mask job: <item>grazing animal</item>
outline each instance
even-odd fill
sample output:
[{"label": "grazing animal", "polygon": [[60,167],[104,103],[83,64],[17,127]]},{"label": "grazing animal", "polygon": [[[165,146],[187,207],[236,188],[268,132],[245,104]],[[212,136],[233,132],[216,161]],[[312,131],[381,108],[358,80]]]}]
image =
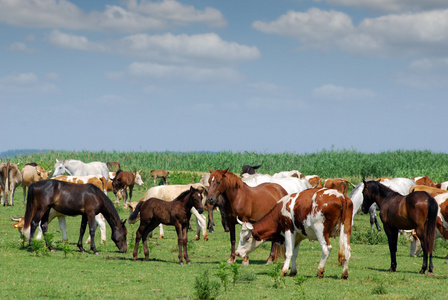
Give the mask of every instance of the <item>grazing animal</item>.
[{"label": "grazing animal", "polygon": [[135,223],[140,213],[140,225],[136,233],[135,246],[133,253],[133,259],[137,261],[140,240],[143,241],[145,260],[149,260],[149,252],[147,244],[147,235],[161,223],[175,226],[178,238],[179,255],[178,253],[179,264],[183,265],[183,257],[187,264],[191,264],[187,251],[187,237],[189,222],[191,215],[191,210],[194,206],[198,212],[203,213],[202,196],[201,190],[190,187],[190,189],[180,194],[177,198],[172,201],[168,202],[164,200],[156,198],[151,198],[146,201],[139,202],[134,211],[130,214],[129,221],[130,224]]},{"label": "grazing animal", "polygon": [[140,175],[141,170],[135,173],[126,171],[119,169],[116,173],[115,177],[112,180],[113,189],[113,193],[116,195],[119,190],[123,190],[125,195],[124,200],[124,208],[126,209],[128,202],[128,197],[127,188],[129,188],[129,200],[132,200],[132,195],[133,189],[135,184],[140,185],[144,184],[141,178],[141,173]]},{"label": "grazing animal", "polygon": [[[14,197],[16,187],[22,183],[22,174],[18,168],[17,164],[9,162],[0,164],[0,183],[2,194],[0,194],[1,204],[5,206],[7,205],[12,206],[14,205],[13,199]],[[2,197],[3,194],[3,199]]]},{"label": "grazing animal", "polygon": [[[424,254],[422,267],[419,273],[424,274],[428,269],[428,275],[433,275],[433,267],[432,256],[436,231],[436,222],[438,210],[438,205],[435,199],[429,193],[417,191],[405,196],[384,185],[377,181],[364,181],[362,210],[365,214],[374,202],[379,206],[380,214],[384,229],[388,239],[391,261],[391,266],[388,272],[395,272],[397,265],[396,257],[398,234],[400,229],[408,230],[415,229],[416,233],[422,244]],[[428,264],[428,254],[429,256],[429,267]]]},{"label": "grazing animal", "polygon": [[410,188],[409,193],[416,191],[423,191],[428,192],[431,196],[435,197],[435,196],[440,194],[447,193],[447,190],[440,189],[438,188],[425,185],[415,185]]},{"label": "grazing animal", "polygon": [[98,175],[102,175],[108,181],[109,177],[109,173],[107,165],[105,163],[96,161],[96,162],[85,163],[79,160],[70,159],[68,160],[61,160],[63,161],[56,160],[55,168],[55,172],[53,173],[53,177],[57,176],[62,175],[67,172],[71,176],[75,176]]},{"label": "grazing animal", "polygon": [[349,185],[355,186],[352,183],[347,180],[340,178],[329,178],[324,181],[323,187],[330,189],[335,189],[337,190],[344,195],[347,196]]},{"label": "grazing animal", "polygon": [[242,222],[241,237],[237,254],[244,256],[253,251],[265,241],[273,241],[278,243],[285,244],[285,261],[280,275],[285,276],[288,271],[290,263],[292,262],[290,276],[295,276],[297,272],[296,262],[301,241],[306,239],[319,241],[322,249],[322,254],[317,273],[317,277],[323,277],[325,265],[332,248],[329,238],[334,237],[339,233],[339,242],[338,261],[344,265],[342,279],[348,279],[348,264],[351,254],[350,238],[352,227],[352,215],[353,205],[350,199],[336,190],[323,188],[314,188],[285,196],[279,201],[269,213],[253,224],[246,222]]},{"label": "grazing animal", "polygon": [[[245,222],[249,222],[254,223],[260,219],[271,210],[280,199],[287,194],[286,190],[280,185],[275,183],[263,183],[255,187],[251,187],[246,184],[237,176],[226,169],[213,171],[209,169],[210,174],[209,183],[210,186],[207,200],[209,204],[214,205],[218,202],[220,196],[222,196],[223,202],[223,208],[225,211],[226,221],[230,231],[231,253],[228,262],[235,263],[235,227],[237,223],[237,218]],[[266,263],[270,263],[276,259],[277,246],[273,243],[271,249],[271,253]],[[249,264],[249,258],[247,255],[243,261],[244,266]]]},{"label": "grazing animal", "polygon": [[267,174],[252,174],[254,175],[242,174],[242,181],[248,185],[254,187],[262,183],[270,182],[271,183],[276,183],[280,185],[285,189],[288,194],[296,193],[306,189],[311,188],[311,184],[307,180],[293,177],[279,178],[274,177]]},{"label": "grazing animal", "polygon": [[164,183],[165,185],[167,184],[167,180],[169,173],[168,171],[161,169],[159,170],[152,170],[150,173],[154,180],[154,184],[156,184],[156,179],[159,178],[163,178]]},{"label": "grazing animal", "polygon": [[[62,241],[68,241],[68,238],[66,230],[66,215],[62,214],[58,212],[53,209],[50,209],[48,220],[48,223],[51,223],[52,220],[57,217],[62,234]],[[98,226],[99,224],[101,235],[101,244],[105,243],[107,239],[106,234],[106,226],[104,216],[98,213],[95,217],[95,221]],[[23,234],[23,229],[25,222],[25,218],[21,218],[18,222],[14,224],[14,228],[17,228],[20,233]],[[42,239],[42,229],[39,223],[36,239]],[[87,238],[86,244],[90,244],[91,239],[89,234],[88,240]],[[26,236],[24,235],[26,241]]]},{"label": "grazing animal", "polygon": [[58,212],[70,216],[81,215],[82,218],[79,237],[77,246],[81,252],[85,252],[81,242],[88,222],[91,241],[91,249],[95,254],[99,254],[96,248],[94,239],[95,231],[95,216],[101,213],[105,218],[111,228],[112,232],[111,238],[119,249],[119,252],[123,253],[127,251],[127,242],[126,240],[127,230],[125,226],[125,221],[121,221],[117,212],[111,200],[98,188],[91,184],[77,184],[49,179],[36,182],[30,185],[28,192],[23,232],[31,247],[35,231],[40,221],[44,236],[48,228],[49,213],[52,208]]},{"label": "grazing animal", "polygon": [[322,187],[322,181],[318,175],[308,175],[304,178],[311,184],[312,188]]},{"label": "grazing animal", "polygon": [[[195,184],[177,185],[168,185],[156,186],[149,189],[138,202],[145,201],[151,198],[156,198],[161,199],[167,201],[173,201],[180,194],[185,191],[190,190],[191,187],[198,189],[203,193],[203,204],[204,206],[206,197],[207,193],[207,190],[205,186],[199,183],[193,183]],[[206,231],[206,227],[205,216],[201,215],[193,206],[190,212],[196,217],[197,229],[196,233],[195,240],[200,240],[200,232],[202,228],[202,231],[204,240],[208,241],[208,236]],[[159,227],[160,233],[159,238],[164,238],[164,234],[162,222]],[[134,211],[133,205],[130,204],[129,207]]]},{"label": "grazing animal", "polygon": [[29,185],[33,183],[41,180],[48,179],[49,174],[53,171],[52,170],[48,171],[45,171],[44,167],[38,165],[34,163],[31,163],[24,166],[21,171],[22,177],[23,198],[23,202],[25,205],[26,199],[26,190]]},{"label": "grazing animal", "polygon": [[260,165],[250,166],[252,165],[245,165],[242,167],[242,171],[240,175],[241,176],[246,173],[250,175],[255,174],[255,170],[256,170],[261,167],[261,163]]}]

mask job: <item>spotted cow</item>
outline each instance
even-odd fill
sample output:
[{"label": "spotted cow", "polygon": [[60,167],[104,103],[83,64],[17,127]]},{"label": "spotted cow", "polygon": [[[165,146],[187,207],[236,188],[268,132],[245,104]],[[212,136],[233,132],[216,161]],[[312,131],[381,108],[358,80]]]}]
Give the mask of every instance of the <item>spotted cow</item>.
[{"label": "spotted cow", "polygon": [[288,271],[290,263],[292,262],[290,276],[295,276],[297,272],[296,262],[301,241],[305,239],[318,240],[322,249],[322,256],[319,264],[317,276],[323,278],[325,264],[332,248],[329,238],[334,237],[339,233],[339,244],[338,259],[340,263],[344,265],[341,279],[348,279],[348,262],[351,255],[350,239],[352,227],[352,217],[353,205],[350,199],[337,191],[332,189],[320,188],[313,188],[294,194],[288,195],[279,200],[273,209],[261,219],[253,224],[248,222],[241,222],[242,227],[237,255],[244,256],[250,253],[265,241],[273,241],[285,245],[286,250],[285,254],[286,258],[280,275],[285,276]]}]

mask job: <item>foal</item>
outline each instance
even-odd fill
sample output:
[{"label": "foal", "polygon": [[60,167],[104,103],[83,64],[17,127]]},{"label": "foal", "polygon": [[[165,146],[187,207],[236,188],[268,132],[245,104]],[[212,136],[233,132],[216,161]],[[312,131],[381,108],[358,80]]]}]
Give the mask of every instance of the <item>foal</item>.
[{"label": "foal", "polygon": [[[171,225],[175,226],[178,238],[179,256],[179,264],[183,264],[184,257],[187,264],[192,264],[187,253],[187,235],[191,213],[190,211],[193,206],[197,209],[199,213],[203,213],[202,196],[202,191],[191,186],[190,189],[182,193],[174,200],[169,202],[156,198],[151,198],[145,201],[139,202],[134,211],[130,214],[129,223],[134,224],[137,218],[140,213],[140,225],[136,233],[135,247],[133,253],[133,259],[137,261],[139,241],[143,241],[145,260],[149,260],[149,252],[147,244],[147,235],[151,232],[161,223],[167,225]],[[183,249],[183,259],[182,257],[182,248]]]}]

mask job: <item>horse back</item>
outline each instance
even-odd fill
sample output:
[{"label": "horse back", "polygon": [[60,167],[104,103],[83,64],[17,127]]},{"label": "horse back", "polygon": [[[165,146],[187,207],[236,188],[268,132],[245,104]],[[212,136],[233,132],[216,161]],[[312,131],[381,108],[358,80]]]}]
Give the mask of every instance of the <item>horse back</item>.
[{"label": "horse back", "polygon": [[157,198],[150,198],[143,203],[140,209],[140,219],[149,222],[154,219],[157,220],[161,223],[165,224],[169,224],[172,222],[171,215],[176,211],[175,202],[171,201],[170,202]]},{"label": "horse back", "polygon": [[270,211],[282,197],[287,195],[286,190],[280,185],[276,183],[262,183],[262,184],[252,187],[245,185],[246,195],[244,203],[240,203],[239,208],[237,212],[240,217],[245,221],[252,221],[254,222],[260,219]]}]

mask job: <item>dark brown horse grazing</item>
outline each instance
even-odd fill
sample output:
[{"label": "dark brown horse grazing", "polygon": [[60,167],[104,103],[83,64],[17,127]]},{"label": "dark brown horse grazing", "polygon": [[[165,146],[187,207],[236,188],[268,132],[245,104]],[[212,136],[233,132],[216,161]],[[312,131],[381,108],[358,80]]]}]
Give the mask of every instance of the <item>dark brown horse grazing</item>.
[{"label": "dark brown horse grazing", "polygon": [[[174,225],[178,236],[179,258],[179,264],[183,265],[183,258],[185,258],[187,264],[192,264],[187,253],[187,234],[193,205],[199,213],[203,213],[202,196],[202,191],[191,186],[190,189],[181,193],[177,198],[172,201],[167,201],[156,198],[151,198],[145,201],[140,201],[133,212],[130,214],[129,223],[132,224],[136,222],[140,213],[140,225],[136,233],[135,247],[133,254],[133,259],[137,261],[139,243],[142,239],[144,248],[145,260],[149,260],[149,252],[147,244],[147,235],[151,232],[161,223],[165,225]],[[183,248],[183,257],[182,255]]]},{"label": "dark brown horse grazing", "polygon": [[[264,183],[254,187],[250,187],[234,174],[225,170],[217,170],[213,171],[209,169],[210,175],[209,182],[210,186],[207,201],[212,205],[216,204],[220,195],[222,196],[223,200],[222,206],[225,211],[226,221],[230,231],[231,251],[231,255],[228,261],[230,263],[235,263],[235,227],[238,223],[237,218],[243,222],[249,222],[254,223],[260,219],[274,207],[278,200],[287,194],[286,189],[275,183]],[[271,249],[271,254],[266,263],[275,262],[275,252],[277,248],[273,242]],[[249,258],[247,255],[243,261],[244,266],[248,264]]]},{"label": "dark brown horse grazing", "polygon": [[36,182],[30,185],[28,191],[24,225],[23,232],[30,246],[36,229],[40,221],[43,233],[47,233],[49,213],[51,208],[62,214],[70,216],[82,215],[82,219],[79,239],[77,245],[82,253],[85,251],[82,245],[82,240],[88,222],[91,241],[91,249],[95,254],[99,254],[95,246],[94,238],[95,232],[95,215],[101,213],[110,225],[112,232],[111,238],[122,253],[127,252],[127,242],[126,240],[127,230],[125,226],[125,221],[121,221],[117,212],[111,200],[98,188],[91,184],[78,184],[49,179]]},{"label": "dark brown horse grazing", "polygon": [[[371,205],[376,202],[380,209],[380,217],[383,223],[383,226],[388,238],[391,260],[391,266],[388,272],[395,272],[397,265],[396,257],[398,233],[399,229],[404,229],[406,230],[415,229],[417,235],[421,242],[424,255],[422,268],[419,274],[424,274],[428,268],[428,275],[433,275],[433,269],[432,254],[434,247],[436,229],[436,221],[438,210],[438,205],[435,199],[426,192],[413,192],[404,196],[381,184],[377,181],[364,181],[362,212],[367,213]],[[429,269],[428,266],[428,253],[429,255]]]}]

